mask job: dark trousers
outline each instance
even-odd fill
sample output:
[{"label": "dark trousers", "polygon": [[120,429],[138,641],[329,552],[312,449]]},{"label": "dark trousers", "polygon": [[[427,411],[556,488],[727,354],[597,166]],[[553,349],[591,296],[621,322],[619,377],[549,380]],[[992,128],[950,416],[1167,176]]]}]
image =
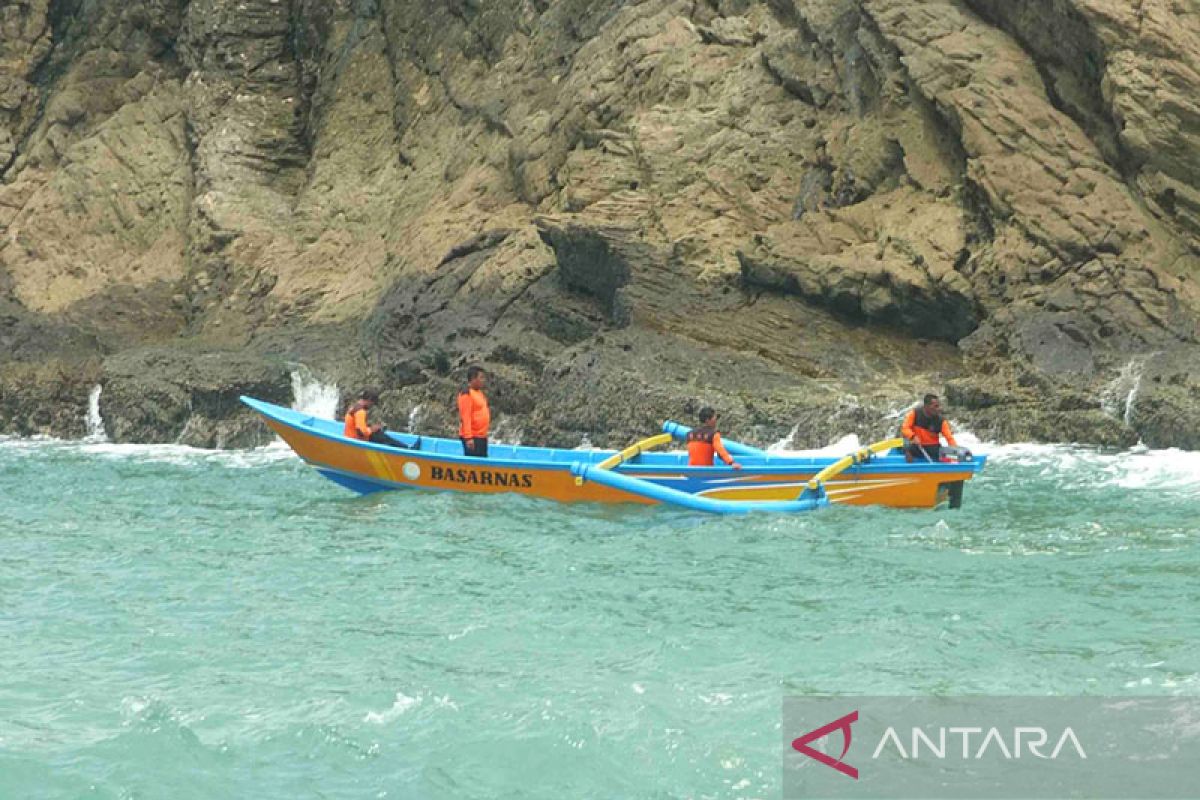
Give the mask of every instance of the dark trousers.
[{"label": "dark trousers", "polygon": [[464,451],[464,455],[474,457],[483,458],[487,458],[488,454],[488,437],[466,438],[460,438],[463,444]]},{"label": "dark trousers", "polygon": [[909,461],[926,462],[926,453],[929,459],[935,462],[939,462],[941,444],[927,445],[918,445],[914,443],[909,445],[906,454]]},{"label": "dark trousers", "polygon": [[367,441],[373,443],[380,444],[394,448],[405,449],[420,449],[417,445],[412,446],[406,445],[393,438],[384,430],[380,430],[371,433]]}]

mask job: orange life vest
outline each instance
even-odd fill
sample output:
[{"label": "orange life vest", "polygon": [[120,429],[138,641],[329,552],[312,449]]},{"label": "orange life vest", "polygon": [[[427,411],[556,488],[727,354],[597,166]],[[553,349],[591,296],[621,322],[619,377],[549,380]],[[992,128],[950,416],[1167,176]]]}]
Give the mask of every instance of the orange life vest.
[{"label": "orange life vest", "polygon": [[711,426],[701,426],[691,430],[687,437],[687,446],[689,457],[689,466],[712,466],[714,462],[714,455],[719,455],[726,464],[732,464],[733,460],[722,443],[719,433]]},{"label": "orange life vest", "polygon": [[907,415],[901,427],[902,436],[923,446],[939,445],[943,435],[951,446],[956,446],[956,442],[953,436],[948,422],[939,415],[927,415],[922,408],[918,407],[911,410]]},{"label": "orange life vest", "polygon": [[344,437],[362,440],[369,440],[371,432],[368,423],[368,412],[360,400],[350,407],[347,411],[344,418]]}]

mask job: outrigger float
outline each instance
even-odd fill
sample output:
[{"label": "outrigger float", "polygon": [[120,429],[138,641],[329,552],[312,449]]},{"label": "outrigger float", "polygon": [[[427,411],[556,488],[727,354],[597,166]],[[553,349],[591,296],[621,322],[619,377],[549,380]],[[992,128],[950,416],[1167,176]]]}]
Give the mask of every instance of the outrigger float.
[{"label": "outrigger float", "polygon": [[388,432],[395,447],[343,437],[342,423],[242,396],[241,401],[264,417],[268,425],[304,460],[329,480],[358,493],[408,488],[484,493],[510,492],[564,502],[668,504],[708,513],[785,512],[810,511],[833,503],[908,508],[960,507],[964,483],[982,470],[987,458],[963,453],[960,461],[907,461],[901,451],[902,439],[884,440],[839,458],[775,454],[725,439],[725,447],[740,460],[741,471],[720,464],[709,467],[688,466],[686,453],[648,451],[686,437],[690,428],[673,422],[664,423],[663,432],[620,451],[602,450],[584,451],[491,443],[487,460],[463,456],[460,440]]}]

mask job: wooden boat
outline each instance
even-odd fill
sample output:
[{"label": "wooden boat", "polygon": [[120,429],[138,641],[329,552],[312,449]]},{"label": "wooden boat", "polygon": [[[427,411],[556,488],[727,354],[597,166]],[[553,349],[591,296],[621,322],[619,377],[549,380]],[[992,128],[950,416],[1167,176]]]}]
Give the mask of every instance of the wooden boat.
[{"label": "wooden boat", "polygon": [[897,449],[902,440],[885,440],[840,458],[775,454],[727,440],[724,444],[738,459],[743,468],[687,466],[686,453],[648,451],[686,436],[688,428],[668,421],[663,432],[621,451],[597,450],[586,451],[492,443],[486,460],[464,456],[460,440],[388,432],[394,447],[343,437],[342,423],[242,396],[241,401],[264,417],[267,424],[305,461],[330,480],[359,494],[396,489],[423,489],[483,493],[511,492],[562,502],[670,504],[712,513],[809,511],[831,503],[909,508],[959,507],[963,485],[983,468],[987,457],[967,454],[959,461],[908,461]]}]

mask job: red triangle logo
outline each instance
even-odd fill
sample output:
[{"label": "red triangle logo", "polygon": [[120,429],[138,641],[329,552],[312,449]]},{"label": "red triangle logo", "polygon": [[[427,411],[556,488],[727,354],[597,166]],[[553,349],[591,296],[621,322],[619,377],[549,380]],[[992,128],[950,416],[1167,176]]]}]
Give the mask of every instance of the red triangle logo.
[{"label": "red triangle logo", "polygon": [[[856,780],[860,777],[858,770],[843,761],[851,743],[851,723],[858,721],[858,711],[856,710],[849,714],[811,731],[794,740],[792,744],[793,749]],[[809,746],[809,744],[824,737],[837,730],[841,730],[843,735],[843,745],[841,753],[836,759]]]}]

